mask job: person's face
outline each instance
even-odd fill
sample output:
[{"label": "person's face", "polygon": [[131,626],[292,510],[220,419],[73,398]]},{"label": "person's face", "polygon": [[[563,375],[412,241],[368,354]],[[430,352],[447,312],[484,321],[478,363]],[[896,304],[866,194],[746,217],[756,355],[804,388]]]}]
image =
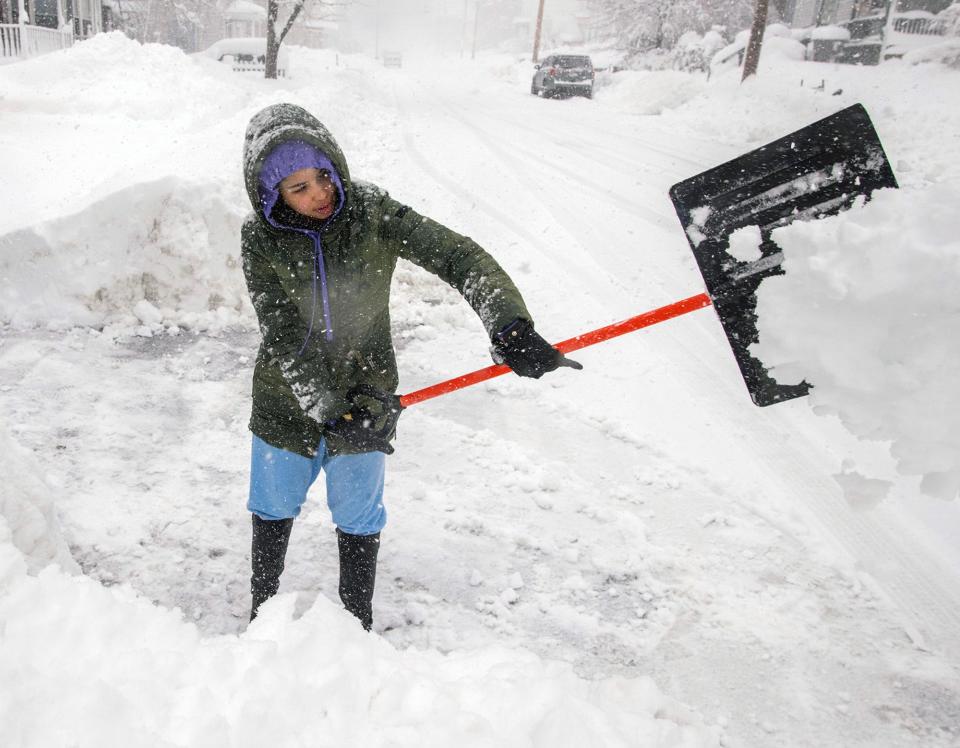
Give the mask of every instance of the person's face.
[{"label": "person's face", "polygon": [[338,197],[336,187],[326,169],[308,168],[291,173],[279,183],[279,192],[286,205],[301,215],[321,220],[325,220],[331,217],[335,210]]}]

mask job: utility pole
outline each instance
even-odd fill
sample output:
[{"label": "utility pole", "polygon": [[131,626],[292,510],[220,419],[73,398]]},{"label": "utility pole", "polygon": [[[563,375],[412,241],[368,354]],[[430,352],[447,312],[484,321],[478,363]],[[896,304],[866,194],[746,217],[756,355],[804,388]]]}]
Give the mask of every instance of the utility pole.
[{"label": "utility pole", "polygon": [[474,22],[472,46],[471,53],[471,60],[475,59],[477,45],[478,25],[481,6],[481,0],[476,0]]},{"label": "utility pole", "polygon": [[749,77],[756,74],[759,61],[768,12],[768,0],[756,0],[755,12],[750,36],[746,51],[741,82],[745,81]]},{"label": "utility pole", "polygon": [[545,0],[539,0],[538,10],[535,30],[534,43],[532,55],[532,60],[535,65],[538,61],[539,50],[541,38],[542,23]]},{"label": "utility pole", "polygon": [[376,0],[375,11],[375,59],[379,60],[380,56],[380,15],[381,13],[380,0]]}]

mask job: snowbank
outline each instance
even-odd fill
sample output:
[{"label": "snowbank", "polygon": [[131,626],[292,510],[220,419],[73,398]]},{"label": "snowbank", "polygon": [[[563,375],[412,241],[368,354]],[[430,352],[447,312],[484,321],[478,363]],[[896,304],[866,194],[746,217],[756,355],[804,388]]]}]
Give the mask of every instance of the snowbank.
[{"label": "snowbank", "polygon": [[156,181],[137,184],[108,195],[83,211],[0,237],[0,320],[16,327],[46,326],[57,330],[77,325],[136,327],[143,333],[176,326],[205,329],[252,318],[238,256],[238,237],[245,207],[215,183],[195,184],[171,176]]},{"label": "snowbank", "polygon": [[[789,29],[779,24],[774,24],[767,27],[764,34],[762,52],[758,67],[759,72],[769,71],[772,66],[783,60],[804,60],[805,49],[802,43],[791,38]],[[713,74],[740,68],[750,37],[750,30],[743,30],[736,35],[733,42],[715,53],[711,59],[710,68]]]},{"label": "snowbank", "polygon": [[[4,431],[0,429],[0,474],[4,475],[0,487],[0,568],[22,568],[33,573],[53,563],[69,571],[78,571],[61,532],[55,510],[56,489],[42,479],[43,472],[32,455],[18,444]],[[4,575],[0,571],[0,583]]]},{"label": "snowbank", "polygon": [[[227,66],[202,58],[191,57],[178,48],[157,44],[141,44],[116,31],[97,35],[66,50],[30,59],[0,70],[5,97],[18,102],[18,112],[27,111],[109,114],[114,118],[130,118],[126,123],[128,127],[135,127],[138,120],[194,120],[214,116],[236,105],[239,99],[247,98],[249,90]],[[178,90],[179,96],[173,100],[166,94]]]},{"label": "snowbank", "polygon": [[63,745],[88,746],[341,746],[360,742],[368,746],[541,746],[545,748],[634,745],[699,747],[719,745],[718,731],[689,724],[684,710],[664,697],[649,678],[587,681],[576,676],[568,665],[544,661],[527,651],[492,648],[443,655],[433,651],[397,651],[383,639],[365,633],[351,616],[321,596],[303,616],[293,620],[294,595],[283,595],[266,604],[256,622],[240,637],[204,638],[175,611],[159,609],[124,586],[105,588],[87,577],[69,577],[53,566],[32,577],[17,569],[8,545],[0,543],[0,677],[17,688],[4,690],[0,711],[6,741],[23,748]]},{"label": "snowbank", "polygon": [[810,32],[810,38],[814,40],[833,41],[848,41],[851,37],[849,30],[843,27],[830,25],[814,27]]},{"label": "snowbank", "polygon": [[624,112],[643,115],[658,115],[667,110],[673,109],[704,93],[708,84],[702,75],[692,75],[688,73],[674,70],[662,71],[622,71],[613,76],[617,85],[601,90],[600,95],[605,103]]},{"label": "snowbank", "polygon": [[869,204],[825,220],[795,224],[774,231],[773,238],[785,250],[784,275],[765,280],[758,291],[760,342],[755,351],[781,383],[792,383],[805,378],[814,384],[809,403],[821,413],[836,413],[853,433],[868,439],[889,440],[902,473],[922,476],[921,490],[947,500],[960,494],[960,387],[960,311],[956,290],[960,283],[960,241],[956,229],[956,207],[960,199],[960,188],[948,183],[917,190],[879,192]]},{"label": "snowbank", "polygon": [[906,52],[903,56],[904,62],[911,64],[938,63],[960,71],[960,39],[952,38],[939,43],[926,46]]}]

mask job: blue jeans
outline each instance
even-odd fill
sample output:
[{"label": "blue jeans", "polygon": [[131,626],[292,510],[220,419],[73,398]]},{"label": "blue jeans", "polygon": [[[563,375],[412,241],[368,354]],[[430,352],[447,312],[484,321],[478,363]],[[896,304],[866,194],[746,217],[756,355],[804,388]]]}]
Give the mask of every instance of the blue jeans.
[{"label": "blue jeans", "polygon": [[297,517],[306,499],[307,492],[323,469],[326,478],[327,500],[334,523],[341,531],[353,535],[370,535],[380,532],[386,523],[386,513],[383,503],[385,456],[382,452],[328,456],[325,440],[321,440],[316,456],[312,459],[271,446],[255,435],[253,437],[248,510],[267,521]]}]

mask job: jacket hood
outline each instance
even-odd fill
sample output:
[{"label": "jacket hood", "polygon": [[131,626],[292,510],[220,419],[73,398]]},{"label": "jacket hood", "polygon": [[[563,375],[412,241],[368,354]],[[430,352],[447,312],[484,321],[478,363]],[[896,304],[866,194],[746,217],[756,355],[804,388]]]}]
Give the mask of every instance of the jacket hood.
[{"label": "jacket hood", "polygon": [[353,190],[345,157],[331,134],[321,122],[303,108],[288,102],[267,107],[253,116],[248,124],[244,141],[243,164],[246,189],[254,211],[267,225],[275,225],[269,219],[269,212],[273,207],[268,190],[263,189],[260,176],[266,162],[272,151],[282,144],[299,142],[315,148],[328,159],[338,177],[342,203],[338,208],[337,215],[331,221],[346,215],[349,209]]}]

